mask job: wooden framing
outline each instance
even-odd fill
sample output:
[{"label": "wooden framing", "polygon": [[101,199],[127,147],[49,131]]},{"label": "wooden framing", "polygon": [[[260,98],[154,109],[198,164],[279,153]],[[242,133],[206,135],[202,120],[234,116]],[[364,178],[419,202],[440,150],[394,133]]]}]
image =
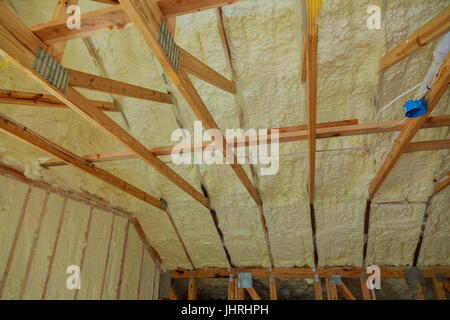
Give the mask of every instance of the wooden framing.
[{"label": "wooden framing", "polygon": [[[159,26],[163,18],[163,14],[155,2],[143,0],[132,1],[128,0],[122,0],[121,5],[142,35],[152,51],[156,58],[161,64],[163,69],[178,89],[188,104],[206,129],[215,129],[220,131],[217,124],[190,80],[184,68],[180,65],[180,70],[175,70],[166,54],[158,41]],[[257,205],[261,205],[257,190],[248,177],[241,165],[237,164],[237,158],[234,152],[226,150],[227,143],[223,134],[220,138],[223,142],[223,148],[222,152],[226,157],[232,168]]]},{"label": "wooden framing", "polygon": [[347,300],[356,300],[356,299],[349,289],[345,284],[343,281],[342,284],[337,286]]},{"label": "wooden framing", "polygon": [[440,282],[436,279],[436,276],[435,276],[431,279],[433,279],[433,285],[435,297],[436,300],[447,300],[447,296],[445,290],[444,283]]},{"label": "wooden framing", "polygon": [[225,30],[223,21],[222,8],[220,7],[216,9],[216,13],[218,25],[219,32],[221,39],[228,67],[232,75],[232,79],[234,80],[234,72],[232,63],[231,54]]},{"label": "wooden framing", "polygon": [[211,84],[223,90],[233,94],[236,92],[235,85],[234,81],[230,81],[202,62],[198,59],[193,56],[189,53],[181,48],[179,48],[180,52],[180,63],[181,67],[185,69],[188,73],[193,75],[198,78]]},{"label": "wooden framing", "polygon": [[82,29],[77,29],[69,30],[66,25],[66,19],[62,19],[32,26],[31,29],[38,37],[48,44],[52,44],[85,37],[104,32],[108,32],[113,30],[126,28],[132,25],[132,24],[126,13],[118,6],[114,6],[82,14],[80,18],[81,18]]},{"label": "wooden framing", "polygon": [[[48,91],[60,100],[76,111],[86,119],[94,124],[127,148],[140,155],[143,160],[168,179],[203,205],[208,208],[206,200],[200,192],[187,182],[172,169],[146,149],[142,144],[119,125],[90,103],[89,101],[69,85],[65,94],[60,91],[39,74],[32,69],[32,65],[34,60],[34,54],[41,43],[46,48],[45,44],[38,38],[12,14],[4,14],[3,11],[10,11],[3,7],[0,17],[0,22],[5,29],[0,29],[0,52],[3,56],[7,56],[18,66],[44,87]],[[152,201],[154,205],[159,202]],[[26,48],[23,43],[28,43]],[[12,34],[9,30],[13,30]]]},{"label": "wooden framing", "polygon": [[255,289],[253,288],[255,287],[251,287],[246,289],[248,293],[252,299],[253,300],[261,300],[260,296],[259,295]]},{"label": "wooden framing", "polygon": [[[367,279],[371,274],[366,274],[365,269],[360,267],[331,267],[329,268],[319,268],[314,272],[312,268],[275,268],[270,271],[266,268],[232,268],[231,271],[225,268],[198,269],[192,271],[183,269],[179,269],[172,271],[172,279],[188,279],[191,274],[197,279],[216,278],[229,278],[230,274],[236,279],[239,272],[251,272],[253,279],[269,279],[272,273],[276,279],[301,279],[305,278],[314,279],[314,274],[318,274],[320,278],[327,278],[330,274],[335,274],[339,275],[343,278],[360,278],[362,272],[365,274]],[[384,266],[380,266],[381,274],[381,278],[406,278],[405,267]],[[421,268],[425,278],[430,278],[434,277],[436,273],[441,273],[450,279],[450,266],[437,266],[433,267],[425,267]]]},{"label": "wooden framing", "polygon": [[193,277],[192,276],[189,280],[188,285],[188,300],[197,300],[198,292],[197,279]]},{"label": "wooden framing", "polygon": [[450,30],[450,5],[432,19],[409,37],[403,41],[396,47],[390,51],[380,60],[379,67],[379,71],[383,71],[404,58],[432,41],[436,38],[444,34]]},{"label": "wooden framing", "polygon": [[228,280],[228,300],[235,300],[235,285],[236,279],[233,277],[232,281]]},{"label": "wooden framing", "polygon": [[[99,153],[88,155],[81,157],[85,160],[93,163],[135,159],[139,156],[129,151],[119,151],[121,152],[103,153]],[[436,141],[416,142],[412,143],[406,148],[405,153],[424,151],[432,151],[450,148],[450,140],[440,140]],[[284,143],[296,141],[307,140],[307,135],[304,130],[289,130],[294,127],[280,128],[280,143]],[[448,126],[450,122],[450,116],[439,116],[437,117],[431,117],[429,123],[424,126],[424,128],[434,128]],[[350,132],[343,127],[340,127],[341,133],[335,135],[336,137],[354,135],[354,131],[361,132],[357,134],[368,134],[379,133],[375,130],[367,129],[366,132],[361,131],[356,124]],[[163,156],[170,155],[174,146],[163,146],[148,149],[156,156]],[[245,139],[245,142],[238,138],[234,143],[235,146],[242,143],[248,146],[251,141],[256,141],[256,145],[267,143],[270,138],[269,134],[269,139],[265,140],[258,139],[258,137],[250,137]],[[67,165],[67,163],[57,158],[52,158],[41,165],[47,168],[57,166]],[[190,152],[199,152],[199,147],[190,145],[185,148]],[[330,138],[330,134],[324,130],[318,137],[319,139],[326,138]],[[200,146],[203,151],[212,142],[205,142]],[[337,132],[331,129],[327,131]],[[360,125],[367,128],[367,125]],[[402,130],[399,127],[398,131]]]},{"label": "wooden framing", "polygon": [[69,86],[93,90],[107,93],[152,101],[169,104],[171,103],[170,98],[170,94],[129,84],[119,81],[113,80],[87,73],[70,69],[66,69],[70,72],[70,77]]},{"label": "wooden framing", "polygon": [[142,241],[145,248],[154,262],[157,268],[158,267],[159,268],[162,262],[162,260],[160,256],[156,250],[152,247],[147,237],[146,236],[144,231],[137,218],[133,217],[130,220]]},{"label": "wooden framing", "polygon": [[315,296],[316,300],[323,300],[323,296],[322,287],[321,279],[319,277],[316,282],[314,279],[314,288]]},{"label": "wooden framing", "polygon": [[239,300],[240,301],[245,300],[245,292],[243,288],[239,288],[237,277],[237,275],[236,274],[234,283],[235,287],[235,300]]},{"label": "wooden framing", "polygon": [[362,294],[363,300],[372,300],[371,294],[369,288],[367,286],[366,281],[363,281],[362,277],[360,277],[360,281]]},{"label": "wooden framing", "polygon": [[162,13],[165,17],[171,17],[183,15],[187,14],[219,7],[228,5],[239,2],[246,1],[244,0],[192,0],[188,1],[172,0],[159,0],[158,3],[160,9]]},{"label": "wooden framing", "polygon": [[274,278],[269,278],[269,284],[270,296],[270,300],[278,300],[277,287],[277,282],[276,278],[272,277]]},{"label": "wooden framing", "polygon": [[388,154],[386,159],[377,173],[376,176],[370,185],[369,200],[372,200],[382,183],[394,166],[419,129],[422,128],[425,123],[427,118],[431,113],[439,101],[446,91],[450,78],[450,55],[449,53],[439,70],[439,74],[427,95],[428,105],[428,111],[426,115],[418,118],[409,119],[404,126],[400,135],[396,140],[394,145]]},{"label": "wooden framing", "polygon": [[306,60],[307,80],[308,102],[308,131],[309,153],[309,198],[310,204],[314,204],[315,176],[316,142],[316,130],[317,86],[317,66],[318,44],[318,24],[317,24],[320,0],[306,0],[306,15],[307,19],[306,42]]},{"label": "wooden framing", "polygon": [[142,249],[140,262],[139,275],[138,285],[137,300],[140,300],[141,291],[142,273],[144,261],[145,247],[146,246],[142,245]]},{"label": "wooden framing", "polygon": [[327,295],[327,300],[338,300],[338,295],[336,285],[331,285],[328,277],[325,278],[325,279]]},{"label": "wooden framing", "polygon": [[450,171],[444,176],[446,177],[442,180],[435,183],[435,191],[432,196],[434,196],[441,192],[442,191],[448,186],[450,185]]},{"label": "wooden framing", "polygon": [[[44,107],[61,108],[70,109],[69,107],[54,97],[50,95],[19,91],[10,90],[6,90],[0,89],[0,103],[9,104],[30,106],[37,107]],[[94,100],[89,100],[90,103],[95,106],[101,111],[116,112],[118,111],[111,102],[98,101]]]}]

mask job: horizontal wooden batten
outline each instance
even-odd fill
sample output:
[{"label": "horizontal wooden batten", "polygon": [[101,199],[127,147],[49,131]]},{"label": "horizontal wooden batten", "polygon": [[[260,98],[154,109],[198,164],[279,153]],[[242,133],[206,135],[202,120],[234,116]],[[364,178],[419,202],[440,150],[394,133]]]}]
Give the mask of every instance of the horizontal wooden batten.
[{"label": "horizontal wooden batten", "polygon": [[[337,122],[317,124],[318,130],[323,129],[318,136],[319,139],[327,138],[369,134],[383,133],[385,129],[381,129],[374,124],[353,125],[354,120],[347,120],[337,127],[338,130],[329,125]],[[280,143],[299,141],[306,140],[308,136],[306,129],[307,125],[280,128]],[[136,155],[128,151],[99,154],[86,155],[82,158],[91,162],[102,162],[124,160],[137,159]],[[406,152],[430,151],[450,148],[450,140],[439,140],[441,141],[412,142],[406,150]],[[423,128],[434,128],[448,126],[450,125],[450,116],[439,116],[429,118]],[[163,146],[149,149],[155,156],[166,156],[171,154],[174,146]],[[235,146],[242,143],[248,146],[251,141],[256,141],[256,144],[267,143],[269,139],[263,141],[255,137],[250,137],[243,139],[237,139]],[[186,148],[190,152],[199,152],[204,150],[212,142],[203,142],[201,146],[193,145],[187,145]],[[66,165],[66,163],[56,158],[52,158],[42,164],[45,167],[49,167]],[[402,127],[398,127],[393,131],[399,131]],[[351,130],[346,129],[346,126],[352,126]],[[387,125],[392,122],[386,122],[381,125]],[[270,128],[269,132],[274,130]]]},{"label": "horizontal wooden batten", "polygon": [[[81,14],[81,29],[75,29],[71,30],[67,28],[66,19],[56,20],[32,26],[31,29],[38,37],[48,44],[52,44],[66,41],[78,38],[82,38],[93,35],[114,30],[118,30],[133,26],[133,23],[126,13],[119,5],[116,5],[105,8]],[[186,1],[178,4],[179,0],[166,0],[157,2],[166,18],[178,16],[209,9],[228,5],[232,3],[246,0],[236,0],[220,1],[216,0]],[[97,0],[95,1],[111,4],[119,4],[116,0]]]},{"label": "horizontal wooden batten", "polygon": [[[25,105],[23,106],[41,107],[60,108],[71,109],[52,95],[34,93],[18,91],[8,90],[4,90],[0,89],[0,103],[4,104]],[[103,111],[114,112],[119,111],[115,108],[114,103],[94,100],[89,100],[94,106]]]},{"label": "horizontal wooden batten", "polygon": [[240,2],[247,1],[245,0],[191,0],[187,1],[183,0],[159,0],[158,4],[162,13],[166,17],[171,17],[183,15],[196,12],[229,5]]},{"label": "horizontal wooden batten", "polygon": [[170,104],[170,94],[129,84],[124,82],[109,79],[83,72],[69,69],[70,75],[69,85],[75,87],[93,90],[113,94],[135,98]]},{"label": "horizontal wooden batten", "polygon": [[117,29],[122,29],[131,26],[132,24],[126,13],[118,6],[114,6],[81,14],[81,29],[75,29],[71,30],[67,28],[66,19],[57,20],[33,26],[30,28],[40,39],[49,44],[67,41],[78,38],[82,38],[96,34]]},{"label": "horizontal wooden batten", "polygon": [[180,53],[180,65],[190,74],[217,87],[230,93],[235,93],[235,83],[227,79],[205,64],[186,51],[179,47]]},{"label": "horizontal wooden batten", "polygon": [[[314,278],[314,274],[318,274],[320,278],[326,278],[333,274],[339,275],[343,278],[360,278],[361,274],[365,273],[365,269],[358,267],[331,267],[329,268],[319,268],[314,272],[312,268],[275,268],[271,271],[267,268],[232,268],[230,273],[229,269],[221,268],[200,269],[192,271],[183,269],[174,270],[171,275],[173,279],[189,278],[192,273],[193,277],[200,279],[211,278],[229,278],[231,273],[235,278],[238,273],[252,273],[253,279],[268,279],[272,273],[275,278],[293,278]],[[380,266],[381,278],[405,278],[406,274],[405,267],[398,266]],[[444,273],[446,277],[450,277],[450,266],[437,266],[435,267],[425,267],[421,268],[425,278],[430,278],[434,277],[436,273]],[[370,274],[365,275],[370,277]]]}]

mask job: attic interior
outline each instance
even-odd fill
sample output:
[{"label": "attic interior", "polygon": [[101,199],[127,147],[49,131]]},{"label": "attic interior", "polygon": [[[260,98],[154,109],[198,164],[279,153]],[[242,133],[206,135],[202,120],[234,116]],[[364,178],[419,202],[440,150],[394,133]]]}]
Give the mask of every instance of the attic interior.
[{"label": "attic interior", "polygon": [[[0,7],[0,180],[3,187],[0,197],[0,299],[129,300],[383,300],[445,300],[449,298],[450,256],[450,111],[448,87],[450,80],[450,0],[429,1],[403,0],[227,0],[1,0]],[[261,153],[264,145],[276,163],[275,173],[267,169],[274,162],[252,161],[252,150]],[[190,161],[177,164],[172,151],[191,132],[181,151]],[[367,279],[375,272],[368,266],[375,266],[380,272],[381,289],[369,287]],[[228,129],[242,129],[255,135],[228,139]],[[207,153],[226,159],[212,163],[201,161]],[[200,121],[200,140],[196,140],[196,121]],[[216,129],[209,142],[202,134]]]}]

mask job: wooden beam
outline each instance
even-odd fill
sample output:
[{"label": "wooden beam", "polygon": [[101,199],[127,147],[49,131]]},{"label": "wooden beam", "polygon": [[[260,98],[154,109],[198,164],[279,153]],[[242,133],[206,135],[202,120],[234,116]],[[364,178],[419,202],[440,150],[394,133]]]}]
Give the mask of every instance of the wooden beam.
[{"label": "wooden beam", "polygon": [[238,283],[237,276],[236,274],[236,278],[234,282],[235,284],[235,300],[240,300],[238,301],[245,300],[245,293],[243,288],[239,288]]},{"label": "wooden beam", "polygon": [[315,180],[315,170],[316,148],[316,136],[317,92],[317,66],[318,44],[318,24],[317,24],[320,2],[320,0],[306,0],[306,15],[307,19],[306,42],[306,59],[308,102],[308,131],[309,153],[309,200],[310,204],[314,204]]},{"label": "wooden beam", "polygon": [[450,30],[450,6],[449,6],[443,10],[436,16],[410,36],[389,52],[380,60],[379,67],[379,71],[383,71],[404,58],[432,41],[436,38],[444,34]]},{"label": "wooden beam", "polygon": [[198,294],[197,279],[192,277],[192,278],[189,279],[188,286],[188,300],[197,300]]},{"label": "wooden beam", "polygon": [[417,295],[416,300],[425,300],[424,297],[423,289],[420,283],[417,286]]},{"label": "wooden beam", "polygon": [[400,135],[395,142],[395,143],[381,167],[378,171],[370,186],[369,200],[373,199],[376,193],[385,179],[397,162],[401,155],[409,144],[419,129],[422,128],[432,111],[446,91],[450,78],[450,55],[449,53],[439,70],[439,74],[427,95],[428,107],[428,113],[418,118],[409,119],[404,126]]},{"label": "wooden beam", "polygon": [[[158,31],[163,15],[157,5],[153,2],[149,2],[142,0],[131,1],[129,0],[121,0],[121,7],[126,11],[139,30],[155,56],[161,64],[164,70],[177,88],[193,111],[206,129],[213,129],[220,130],[217,124],[193,85],[188,76],[183,68],[178,71],[173,67],[169,59],[158,41]],[[256,189],[248,177],[240,164],[237,164],[237,158],[232,150],[227,150],[227,145],[222,133],[220,138],[223,142],[223,147],[222,152],[226,157],[232,168],[257,205],[260,206],[260,200]]]},{"label": "wooden beam", "polygon": [[277,280],[274,276],[273,278],[269,278],[270,297],[270,300],[278,300],[277,289]]},{"label": "wooden beam", "polygon": [[170,300],[179,300],[174,289],[173,290],[173,286],[170,286],[170,293],[169,291],[170,296]]},{"label": "wooden beam", "polygon": [[129,84],[124,82],[113,80],[87,73],[70,69],[66,69],[70,72],[69,86],[93,90],[97,91],[140,99],[170,104],[170,94]]},{"label": "wooden beam", "polygon": [[[48,91],[81,115],[86,119],[97,126],[125,147],[139,155],[143,160],[161,174],[203,205],[208,208],[205,197],[200,192],[187,182],[172,169],[150,152],[135,138],[119,125],[94,106],[85,98],[69,85],[65,93],[60,91],[39,74],[32,69],[32,65],[34,60],[35,51],[31,51],[24,46],[16,37],[24,41],[29,34],[29,30],[15,17],[15,19],[3,19],[3,14],[0,18],[0,22],[6,30],[0,29],[0,53],[4,56],[8,57],[19,67],[27,73]],[[7,31],[8,29],[23,30],[14,34]],[[19,29],[13,27],[19,25]]]},{"label": "wooden beam", "polygon": [[108,4],[113,5],[117,5],[119,4],[119,0],[90,0],[92,1]]},{"label": "wooden beam", "polygon": [[450,139],[446,140],[427,141],[410,143],[406,148],[404,152],[405,153],[411,153],[425,151],[432,151],[446,149],[450,149]]},{"label": "wooden beam", "polygon": [[336,285],[331,285],[330,281],[328,277],[325,278],[326,283],[327,293],[327,300],[338,300],[338,295]]},{"label": "wooden beam", "polygon": [[32,131],[24,126],[14,122],[5,116],[0,114],[0,129],[4,130],[7,133],[31,145],[60,158],[65,161],[106,183],[111,185],[159,209],[163,210],[163,208],[160,200],[131,185],[106,171],[95,167],[90,164],[64,148]]},{"label": "wooden beam", "polygon": [[[331,268],[319,268],[314,272],[309,268],[274,268],[271,273],[267,268],[232,268],[230,272],[227,268],[197,269],[193,271],[182,269],[173,270],[172,275],[172,279],[189,279],[191,272],[196,279],[217,278],[229,278],[231,273],[236,278],[238,273],[247,272],[252,273],[253,279],[268,279],[272,273],[276,279],[299,279],[308,278],[313,279],[315,273],[319,275],[319,278],[326,278],[332,274],[337,274],[344,278],[360,278],[362,272],[368,277],[372,274],[366,274],[365,269],[360,267],[333,267]],[[381,266],[380,269],[382,278],[406,278],[405,267]],[[433,267],[425,267],[421,268],[425,278],[432,278],[437,273],[441,273],[450,279],[450,266],[435,266]]]},{"label": "wooden beam", "polygon": [[[119,151],[121,152],[103,153],[104,154],[99,153],[83,156],[83,159],[94,163],[98,162],[102,162],[135,159],[139,157],[134,153],[129,151]],[[148,149],[156,156],[161,156],[170,155],[174,146],[164,146],[162,147],[157,147]],[[357,124],[358,120],[346,120],[344,121],[325,123],[318,124],[318,128],[326,128],[333,127],[333,125],[345,126],[355,124]],[[277,128],[280,133],[289,132],[295,132],[305,130],[307,129],[307,125],[300,125],[291,127]],[[47,167],[66,165],[66,163],[57,158],[52,158],[41,165]],[[190,152],[198,152],[205,149],[212,142],[205,142],[201,145],[201,149],[193,145],[186,145],[186,149]],[[250,137],[249,140],[257,140],[258,144],[264,142],[255,137]],[[268,135],[270,135],[272,129],[268,129]],[[241,140],[237,140],[236,145],[241,142]],[[442,122],[436,121],[437,125]],[[450,125],[450,116],[448,121]],[[181,153],[185,153],[183,149]]]},{"label": "wooden beam", "polygon": [[370,291],[367,286],[366,281],[363,281],[361,277],[360,278],[361,290],[362,292],[363,300],[372,300],[371,294]]},{"label": "wooden beam", "polygon": [[159,0],[158,3],[162,13],[165,17],[169,17],[178,16],[201,11],[228,5],[239,2],[246,1],[244,0],[192,0],[188,1],[176,0]]},{"label": "wooden beam", "polygon": [[[0,103],[38,107],[46,107],[61,108],[70,109],[69,107],[54,97],[50,95],[27,92],[0,89]],[[89,100],[90,103],[102,111],[114,112],[118,111],[111,102],[98,101],[94,100]]]},{"label": "wooden beam", "polygon": [[62,19],[32,26],[31,29],[38,37],[48,44],[52,44],[85,37],[104,32],[125,28],[131,26],[132,24],[126,13],[118,6],[113,6],[82,14],[80,18],[81,20],[81,29],[75,29],[71,30],[67,28],[66,19]]},{"label": "wooden beam", "polygon": [[100,291],[99,300],[101,300],[103,299],[103,295],[106,277],[110,255],[111,247],[111,242],[114,229],[115,216],[113,216],[112,219],[111,223],[109,236],[107,253],[104,266],[103,272],[102,283]]},{"label": "wooden beam", "polygon": [[347,300],[356,300],[356,299],[349,289],[345,284],[343,281],[342,284],[337,286]]},{"label": "wooden beam", "polygon": [[233,94],[236,92],[235,85],[234,81],[230,81],[198,59],[186,51],[179,47],[180,53],[180,66],[185,69],[188,73],[193,75],[198,78],[211,84],[223,90]]},{"label": "wooden beam", "polygon": [[[55,8],[53,16],[52,21],[65,20],[67,20],[68,15],[66,11],[67,11],[67,8],[73,5],[78,5],[78,0],[58,0],[58,1]],[[56,44],[54,44],[50,47],[50,51],[53,57],[60,63],[61,63],[64,53],[66,45],[66,42],[60,42]]]},{"label": "wooden beam", "polygon": [[[89,216],[87,226],[85,233],[84,245],[82,251],[81,260],[79,264],[80,268],[80,273],[82,273],[84,268],[85,255],[89,240],[89,236],[90,232],[92,219],[93,213],[93,207],[90,207],[89,214]],[[75,294],[74,300],[76,300],[78,299],[79,289],[76,289]]]},{"label": "wooden beam", "polygon": [[253,301],[254,300],[261,300],[260,296],[259,295],[253,287],[246,289]]},{"label": "wooden beam", "polygon": [[436,276],[435,276],[431,279],[433,279],[433,284],[435,296],[436,301],[437,300],[447,300],[447,296],[445,290],[444,283],[440,282],[436,279]]},{"label": "wooden beam", "polygon": [[142,241],[144,246],[155,264],[158,269],[162,263],[162,260],[160,256],[154,247],[152,247],[141,225],[136,217],[132,217],[130,220]]},{"label": "wooden beam", "polygon": [[314,286],[315,296],[316,300],[323,300],[323,296],[321,280],[319,277],[318,281],[315,281],[314,279]]},{"label": "wooden beam", "polygon": [[444,180],[436,182],[435,185],[435,191],[432,196],[435,196],[445,189],[447,187],[450,185],[450,178],[449,171],[444,179]]},{"label": "wooden beam", "polygon": [[236,280],[233,276],[233,278],[230,282],[230,280],[227,281],[228,285],[228,300],[235,300],[235,284]]},{"label": "wooden beam", "polygon": [[221,39],[228,67],[231,73],[233,78],[234,78],[234,74],[230,50],[227,38],[223,21],[222,9],[219,7],[220,8],[216,8],[216,14],[218,25],[219,32]]}]

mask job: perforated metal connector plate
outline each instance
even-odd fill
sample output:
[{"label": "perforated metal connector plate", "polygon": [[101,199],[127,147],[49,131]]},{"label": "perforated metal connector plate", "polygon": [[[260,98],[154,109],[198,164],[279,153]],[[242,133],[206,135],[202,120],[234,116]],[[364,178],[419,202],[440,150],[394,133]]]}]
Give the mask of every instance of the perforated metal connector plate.
[{"label": "perforated metal connector plate", "polygon": [[244,289],[253,287],[252,280],[252,273],[238,273],[238,288],[244,288]]},{"label": "perforated metal connector plate", "polygon": [[340,275],[329,275],[329,280],[331,285],[341,285],[342,283],[342,279]]},{"label": "perforated metal connector plate", "polygon": [[164,299],[170,299],[170,295],[171,277],[171,272],[164,272],[166,273],[161,273],[160,278],[159,294],[159,298]]},{"label": "perforated metal connector plate", "polygon": [[419,283],[423,286],[425,286],[425,280],[421,269],[417,267],[407,267],[405,270],[406,277],[405,278],[406,282],[409,286],[413,286],[419,284]]},{"label": "perforated metal connector plate", "polygon": [[178,72],[180,56],[180,52],[171,34],[164,21],[165,20],[161,20],[161,21],[158,38],[160,44],[175,70],[177,70]]},{"label": "perforated metal connector plate", "polygon": [[59,90],[65,93],[67,89],[70,77],[70,73],[63,67],[49,54],[43,49],[39,47],[36,53],[32,68],[42,76]]}]

